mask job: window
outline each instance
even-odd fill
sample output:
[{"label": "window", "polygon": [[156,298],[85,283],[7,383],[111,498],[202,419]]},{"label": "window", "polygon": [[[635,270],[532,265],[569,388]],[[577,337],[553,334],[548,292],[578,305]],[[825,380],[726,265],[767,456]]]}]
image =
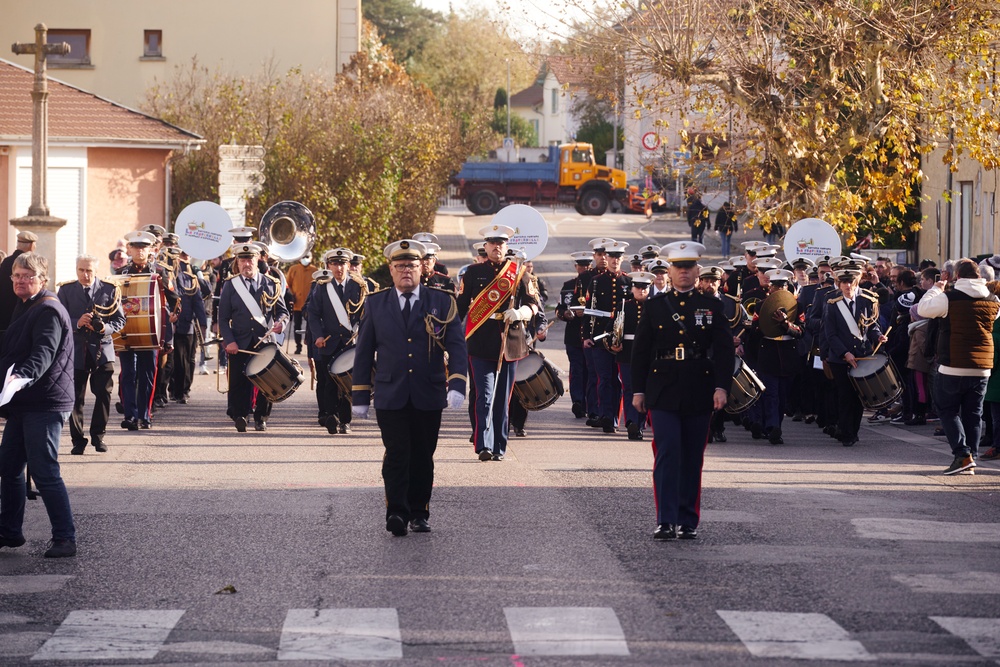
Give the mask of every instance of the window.
[{"label": "window", "polygon": [[80,29],[50,29],[47,33],[47,44],[55,44],[63,42],[70,44],[70,53],[65,55],[49,54],[47,60],[48,64],[53,67],[63,67],[86,66],[91,65],[90,56],[90,43],[91,31]]},{"label": "window", "polygon": [[559,114],[559,101],[560,91],[555,88],[550,89],[551,97],[551,114]]},{"label": "window", "polygon": [[162,47],[162,30],[145,30],[144,35],[143,58],[163,58]]}]

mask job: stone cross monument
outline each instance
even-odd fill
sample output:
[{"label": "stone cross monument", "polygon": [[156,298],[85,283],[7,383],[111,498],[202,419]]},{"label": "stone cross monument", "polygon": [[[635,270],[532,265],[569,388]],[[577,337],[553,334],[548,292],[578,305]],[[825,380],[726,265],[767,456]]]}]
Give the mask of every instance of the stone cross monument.
[{"label": "stone cross monument", "polygon": [[[21,230],[32,230],[38,235],[37,252],[49,261],[50,289],[54,282],[57,255],[56,234],[68,221],[51,216],[47,201],[46,183],[47,179],[47,155],[48,133],[46,60],[49,54],[67,55],[71,50],[68,43],[46,44],[47,26],[41,23],[35,26],[35,43],[14,43],[12,49],[15,54],[35,54],[34,83],[31,95],[33,103],[32,160],[32,200],[27,216],[10,220],[11,225]],[[66,249],[75,255],[76,249]]]}]

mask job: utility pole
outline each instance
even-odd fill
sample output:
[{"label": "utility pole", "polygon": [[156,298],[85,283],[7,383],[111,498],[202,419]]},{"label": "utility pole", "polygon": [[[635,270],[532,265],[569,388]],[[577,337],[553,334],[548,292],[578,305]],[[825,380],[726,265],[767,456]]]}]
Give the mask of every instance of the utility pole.
[{"label": "utility pole", "polygon": [[511,150],[512,146],[511,127],[511,120],[510,99],[511,95],[510,86],[510,58],[506,58],[506,112],[507,116],[506,131],[504,146],[506,149],[508,164],[511,160]]},{"label": "utility pole", "polygon": [[47,201],[47,160],[48,126],[47,106],[48,94],[46,71],[47,56],[51,54],[66,55],[71,51],[68,43],[46,44],[47,26],[40,22],[35,28],[35,43],[15,43],[11,50],[16,54],[34,54],[35,59],[33,88],[31,94],[33,105],[32,146],[32,199],[27,216],[10,220],[11,225],[19,229],[30,229],[38,235],[37,252],[49,261],[50,278],[55,278],[56,264],[56,232],[66,224],[67,220],[51,216]]}]

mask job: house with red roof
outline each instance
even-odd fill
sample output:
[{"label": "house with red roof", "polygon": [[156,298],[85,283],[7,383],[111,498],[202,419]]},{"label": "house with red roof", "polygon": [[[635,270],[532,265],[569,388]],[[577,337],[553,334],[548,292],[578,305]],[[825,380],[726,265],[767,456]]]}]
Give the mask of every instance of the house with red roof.
[{"label": "house with red roof", "polygon": [[[107,269],[104,258],[125,233],[151,223],[169,228],[173,213],[169,210],[170,160],[205,143],[198,135],[50,77],[48,105],[49,132],[47,201],[52,215],[68,220],[66,226],[57,232],[58,266],[54,267],[55,283],[75,278],[75,258],[81,254],[92,254],[102,260],[102,271]],[[0,249],[11,252],[18,231],[9,220],[26,215],[31,201],[32,125],[32,91],[34,72],[0,58]]]},{"label": "house with red roof", "polygon": [[533,85],[511,96],[510,101],[511,113],[521,117],[534,127],[539,146],[565,143],[573,140],[581,123],[574,110],[576,100],[587,95],[584,84],[583,63],[567,56],[549,56],[542,65]]}]

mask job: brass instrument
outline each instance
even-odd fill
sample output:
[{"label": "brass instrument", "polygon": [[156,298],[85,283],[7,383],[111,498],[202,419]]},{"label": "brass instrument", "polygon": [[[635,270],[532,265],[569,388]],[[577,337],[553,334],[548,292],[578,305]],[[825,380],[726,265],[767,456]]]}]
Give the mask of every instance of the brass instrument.
[{"label": "brass instrument", "polygon": [[760,304],[758,308],[758,326],[763,336],[770,338],[776,338],[787,334],[773,317],[775,312],[782,309],[788,314],[788,320],[794,323],[797,319],[797,302],[794,296],[788,291],[784,289],[780,289],[767,296]]},{"label": "brass instrument", "polygon": [[617,348],[621,347],[624,335],[624,323],[625,315],[624,308],[621,308],[615,317],[612,329],[610,336],[603,338],[604,345],[609,351],[615,353]]},{"label": "brass instrument", "polygon": [[755,297],[751,297],[742,302],[743,307],[751,318],[757,313],[757,310],[761,302],[761,299]]},{"label": "brass instrument", "polygon": [[261,218],[258,235],[260,242],[267,246],[269,255],[283,262],[295,262],[310,252],[316,240],[316,232],[314,216],[308,208],[299,202],[289,201],[282,201],[270,207]]}]

